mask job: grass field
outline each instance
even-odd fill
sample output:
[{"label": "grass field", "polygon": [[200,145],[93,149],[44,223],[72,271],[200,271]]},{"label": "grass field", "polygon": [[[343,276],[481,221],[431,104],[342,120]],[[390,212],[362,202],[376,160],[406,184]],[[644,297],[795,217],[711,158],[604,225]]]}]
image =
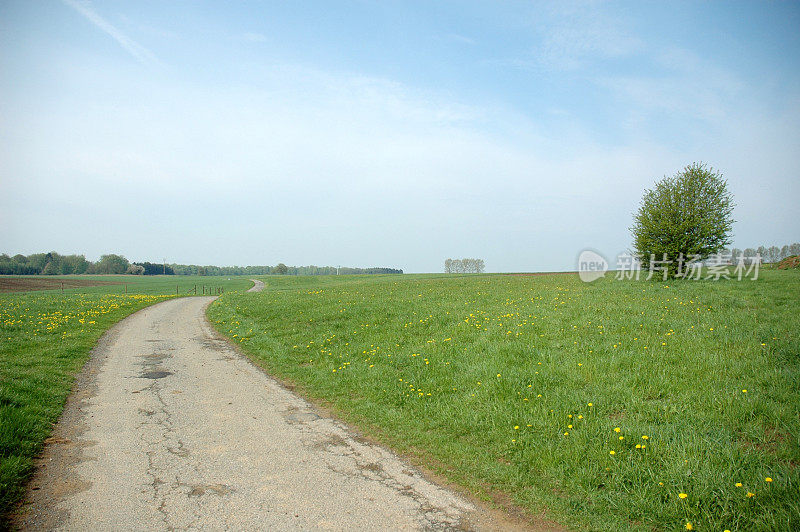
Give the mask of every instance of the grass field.
[{"label": "grass field", "polygon": [[[159,277],[109,276],[67,276],[46,278],[59,284],[59,290],[5,293],[0,295],[0,530],[3,517],[22,496],[25,481],[32,471],[33,461],[60,414],[76,374],[88,359],[91,348],[109,327],[126,316],[148,305],[175,296],[176,291],[184,296],[197,285],[200,294],[204,285],[229,291],[247,289],[253,284],[245,278],[218,278],[171,276]],[[1,277],[5,285],[40,282],[42,278]],[[61,279],[66,285],[102,282],[120,282],[114,285],[86,286],[60,291]]]},{"label": "grass field", "polygon": [[602,280],[586,285],[573,276],[404,276],[265,278],[267,291],[257,294],[226,294],[208,310],[216,327],[271,373],[297,385],[306,395],[327,401],[338,414],[381,441],[483,497],[513,504],[568,526],[596,530],[658,529],[737,530],[800,530],[800,343],[800,271],[765,271],[759,281],[691,281],[668,283]]}]

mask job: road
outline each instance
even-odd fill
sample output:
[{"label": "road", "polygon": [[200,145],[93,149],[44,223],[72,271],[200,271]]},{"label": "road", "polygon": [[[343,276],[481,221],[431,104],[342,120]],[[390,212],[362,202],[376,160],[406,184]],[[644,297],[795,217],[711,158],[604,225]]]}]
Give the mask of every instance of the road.
[{"label": "road", "polygon": [[250,288],[247,292],[259,292],[263,291],[265,287],[265,283],[259,280],[255,279],[249,279],[254,282],[254,286]]},{"label": "road", "polygon": [[113,327],[103,338],[81,376],[41,460],[29,492],[29,498],[16,523],[22,529],[111,530],[233,529],[238,530],[350,530],[501,529],[511,525],[500,517],[435,484],[389,452],[354,435],[346,426],[319,413],[314,407],[267,376],[216,334],[205,319],[205,310],[215,297],[189,297],[166,301],[133,314]]}]

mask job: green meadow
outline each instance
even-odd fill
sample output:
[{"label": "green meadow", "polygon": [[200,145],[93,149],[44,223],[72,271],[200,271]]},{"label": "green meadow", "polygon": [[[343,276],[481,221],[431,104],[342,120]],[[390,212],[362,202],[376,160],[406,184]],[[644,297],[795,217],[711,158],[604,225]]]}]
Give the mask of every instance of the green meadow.
[{"label": "green meadow", "polygon": [[267,287],[263,293],[242,293],[252,285],[246,278],[70,276],[64,279],[117,281],[121,284],[0,295],[0,514],[11,510],[22,494],[35,458],[57,419],[74,380],[100,336],[118,320],[150,304],[207,287],[224,287],[225,293],[209,310],[211,321],[257,363],[309,397],[321,401],[360,430],[479,497],[572,527],[593,530],[664,529],[784,530],[800,528],[800,343],[800,271],[762,271],[759,281],[688,281],[671,283],[601,280],[585,285],[573,275],[435,275],[264,277]]},{"label": "green meadow", "polygon": [[[179,276],[149,277],[127,276],[64,276],[51,279],[116,282],[121,284],[83,287],[72,289],[0,293],[0,516],[6,514],[24,493],[24,484],[33,471],[33,460],[40,450],[62,410],[76,374],[88,359],[92,348],[107,329],[126,316],[144,307],[172,297],[193,293],[196,285],[201,295],[203,285],[230,291],[248,289],[253,283],[243,277],[217,278]],[[23,281],[27,278],[15,276],[1,278]]]},{"label": "green meadow", "polygon": [[364,432],[482,498],[575,528],[598,530],[658,529],[737,530],[800,530],[800,338],[800,271],[762,271],[758,281],[687,281],[671,283],[604,279],[585,285],[574,275],[387,276],[267,277],[264,293],[227,293],[208,310],[214,325],[267,371],[328,406]]}]

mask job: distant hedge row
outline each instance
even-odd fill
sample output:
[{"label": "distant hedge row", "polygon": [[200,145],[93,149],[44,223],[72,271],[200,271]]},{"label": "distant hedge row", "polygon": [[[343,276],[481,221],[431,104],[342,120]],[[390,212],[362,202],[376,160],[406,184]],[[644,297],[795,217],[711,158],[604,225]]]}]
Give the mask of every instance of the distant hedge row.
[{"label": "distant hedge row", "polygon": [[281,274],[290,275],[383,274],[403,274],[403,269],[383,268],[359,268],[323,266],[287,266],[281,263],[275,266],[208,266],[173,264],[162,264],[147,262],[129,262],[124,256],[113,254],[103,255],[97,263],[87,260],[84,255],[61,255],[55,252],[34,254],[26,256],[19,254],[12,256],[0,254],[0,275],[56,275],[79,274],[121,274],[144,275],[196,275],[219,276],[258,275]]}]

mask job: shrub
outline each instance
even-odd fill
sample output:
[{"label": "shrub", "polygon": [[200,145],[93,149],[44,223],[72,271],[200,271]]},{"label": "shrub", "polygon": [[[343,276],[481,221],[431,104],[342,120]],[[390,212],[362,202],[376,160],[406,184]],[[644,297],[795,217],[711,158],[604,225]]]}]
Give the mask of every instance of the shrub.
[{"label": "shrub", "polygon": [[146,269],[142,266],[137,264],[130,264],[126,270],[126,274],[139,275],[143,275]]}]

